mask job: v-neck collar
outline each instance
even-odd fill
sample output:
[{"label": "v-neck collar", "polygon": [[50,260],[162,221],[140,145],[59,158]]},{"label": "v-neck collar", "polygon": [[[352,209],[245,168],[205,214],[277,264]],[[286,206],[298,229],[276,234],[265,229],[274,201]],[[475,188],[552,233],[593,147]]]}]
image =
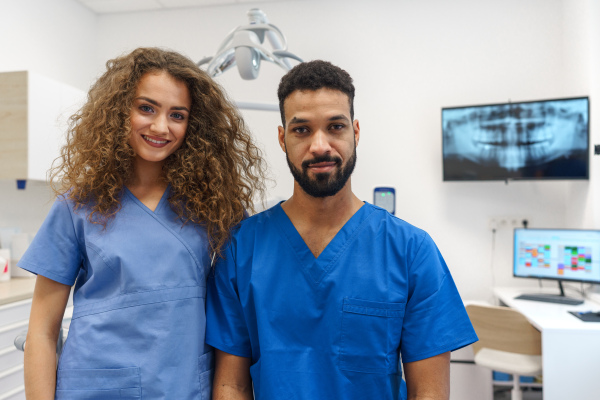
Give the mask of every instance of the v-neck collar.
[{"label": "v-neck collar", "polygon": [[193,259],[198,268],[202,269],[202,264],[196,255],[196,254],[190,245],[181,234],[178,228],[174,227],[172,223],[169,223],[169,219],[158,214],[165,206],[168,202],[168,196],[172,187],[168,185],[163,194],[157,206],[154,211],[145,205],[125,186],[125,192],[130,199],[155,220],[163,226],[163,227],[177,238],[187,250]]},{"label": "v-neck collar", "polygon": [[154,214],[158,214],[164,205],[167,201],[168,195],[170,191],[170,185],[168,185],[163,194],[159,202],[154,210],[152,210],[148,207],[141,201],[125,186],[125,193],[137,204],[148,212]]},{"label": "v-neck collar", "polygon": [[342,254],[351,244],[360,231],[364,223],[375,210],[371,205],[365,202],[336,234],[316,259],[308,246],[279,203],[273,208],[274,216],[283,235],[286,238],[296,257],[300,266],[313,283],[318,285],[336,264],[337,261]]}]

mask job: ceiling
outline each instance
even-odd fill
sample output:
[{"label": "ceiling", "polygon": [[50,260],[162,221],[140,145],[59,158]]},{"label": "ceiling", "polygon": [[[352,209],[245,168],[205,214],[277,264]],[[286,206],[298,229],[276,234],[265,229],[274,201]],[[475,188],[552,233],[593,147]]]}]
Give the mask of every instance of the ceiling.
[{"label": "ceiling", "polygon": [[98,14],[117,13],[137,11],[143,11],[169,9],[212,6],[249,3],[259,3],[281,1],[286,0],[75,0]]}]

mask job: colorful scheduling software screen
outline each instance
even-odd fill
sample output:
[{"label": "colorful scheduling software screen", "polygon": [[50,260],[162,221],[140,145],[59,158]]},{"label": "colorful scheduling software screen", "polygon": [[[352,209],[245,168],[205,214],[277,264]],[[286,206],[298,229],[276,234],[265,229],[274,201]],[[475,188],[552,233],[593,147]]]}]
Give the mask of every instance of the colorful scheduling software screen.
[{"label": "colorful scheduling software screen", "polygon": [[515,277],[551,279],[595,283],[600,283],[600,230],[543,229],[514,229],[514,260],[513,273]]}]

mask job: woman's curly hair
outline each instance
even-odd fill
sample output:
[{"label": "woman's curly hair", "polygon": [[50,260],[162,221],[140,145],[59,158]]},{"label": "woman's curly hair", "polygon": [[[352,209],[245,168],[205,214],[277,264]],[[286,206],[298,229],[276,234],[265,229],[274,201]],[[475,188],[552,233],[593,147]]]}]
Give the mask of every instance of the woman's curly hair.
[{"label": "woman's curly hair", "polygon": [[187,85],[192,101],[186,134],[183,145],[167,159],[163,168],[165,180],[171,185],[170,205],[184,223],[191,222],[203,225],[208,231],[210,251],[220,256],[222,247],[228,238],[230,229],[242,220],[246,210],[253,211],[253,198],[264,199],[265,164],[257,147],[237,110],[227,98],[222,88],[191,60],[175,52],[154,48],[138,48],[129,54],[107,61],[107,70],[93,85],[89,91],[87,101],[77,113],[70,117],[67,141],[50,172],[56,194],[65,196],[75,203],[75,209],[84,207],[88,210],[90,222],[106,225],[119,210],[124,187],[133,176],[134,151],[129,144],[131,128],[130,115],[138,83],[143,75],[149,72],[165,72]]}]

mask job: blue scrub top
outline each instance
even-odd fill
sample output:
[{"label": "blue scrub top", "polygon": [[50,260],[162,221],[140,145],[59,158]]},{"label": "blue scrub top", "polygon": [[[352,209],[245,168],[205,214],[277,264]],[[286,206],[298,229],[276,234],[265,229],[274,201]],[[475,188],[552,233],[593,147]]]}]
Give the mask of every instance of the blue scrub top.
[{"label": "blue scrub top", "polygon": [[211,399],[213,356],[211,348],[204,343],[205,323],[206,277],[210,268],[206,231],[193,223],[184,225],[168,204],[168,188],[154,212],[142,203],[126,188],[121,200],[121,208],[106,227],[89,222],[86,209],[73,210],[73,202],[58,198],[23,258],[18,263],[20,267],[67,285],[76,284],[73,297],[74,311],[67,339],[58,364],[56,399]]},{"label": "blue scrub top", "polygon": [[233,235],[224,260],[217,264],[213,276],[209,276],[207,319],[207,343],[227,353],[251,358],[251,373],[256,399],[357,399],[401,399],[401,377],[400,356],[403,362],[417,361],[466,346],[477,339],[449,271],[440,253],[429,235],[373,205],[364,204],[346,224],[316,259],[279,204],[244,221]]}]

